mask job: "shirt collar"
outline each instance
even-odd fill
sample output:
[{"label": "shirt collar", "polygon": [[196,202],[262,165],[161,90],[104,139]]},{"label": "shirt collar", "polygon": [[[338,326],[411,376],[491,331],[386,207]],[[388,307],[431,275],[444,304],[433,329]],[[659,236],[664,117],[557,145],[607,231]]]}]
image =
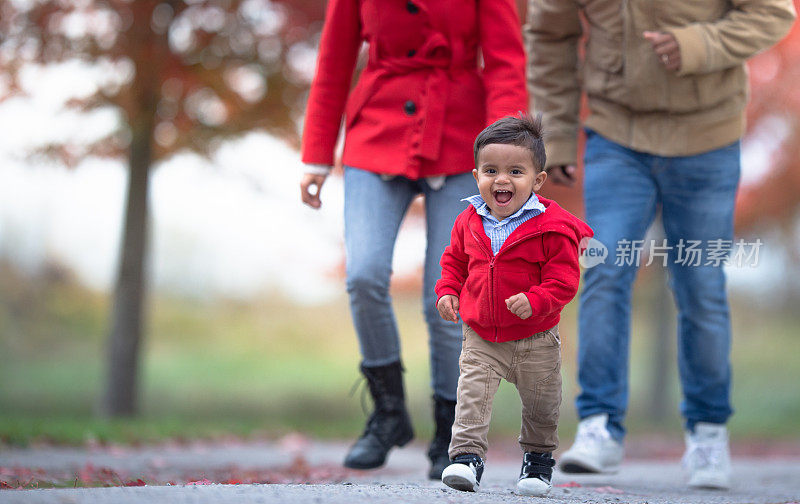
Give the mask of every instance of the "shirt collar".
[{"label": "shirt collar", "polygon": [[477,214],[494,222],[504,224],[528,211],[535,210],[542,214],[545,210],[544,205],[540,202],[536,194],[533,192],[524,205],[516,212],[512,215],[500,221],[492,214],[488,206],[481,196],[480,193],[460,200],[468,202],[475,208]]}]

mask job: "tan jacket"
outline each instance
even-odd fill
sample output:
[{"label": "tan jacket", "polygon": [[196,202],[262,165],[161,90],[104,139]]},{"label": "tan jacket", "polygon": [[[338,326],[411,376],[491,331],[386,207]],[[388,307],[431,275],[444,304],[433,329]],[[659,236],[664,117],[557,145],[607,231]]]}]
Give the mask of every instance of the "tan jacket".
[{"label": "tan jacket", "polygon": [[[581,89],[587,93],[590,113],[584,124],[613,141],[635,150],[664,156],[691,155],[711,150],[733,142],[742,136],[748,88],[745,60],[781,39],[790,30],[795,14],[791,0],[529,0],[525,31],[529,62],[529,86],[535,111],[542,112],[549,135],[547,146],[548,166],[575,164]],[[672,33],[679,43],[682,65],[677,73],[666,70],[642,35],[643,31],[664,31]],[[583,32],[579,15],[581,9],[589,27],[584,59],[579,65],[578,46]]]}]

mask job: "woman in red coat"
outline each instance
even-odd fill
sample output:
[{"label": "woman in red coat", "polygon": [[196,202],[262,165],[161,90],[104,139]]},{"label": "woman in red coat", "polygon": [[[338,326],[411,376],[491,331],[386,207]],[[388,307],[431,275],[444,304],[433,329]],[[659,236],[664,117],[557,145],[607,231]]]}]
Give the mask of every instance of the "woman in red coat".
[{"label": "woman in red coat", "polygon": [[[329,0],[320,46],[316,73],[310,92],[303,136],[302,158],[308,167],[300,185],[303,202],[317,209],[320,205],[319,191],[334,162],[334,152],[343,117],[345,129],[344,150],[346,276],[352,314],[363,357],[361,367],[376,405],[363,434],[345,457],[345,466],[364,469],[381,466],[392,446],[402,446],[414,437],[404,399],[398,334],[389,291],[393,248],[400,224],[412,200],[420,193],[425,197],[427,234],[423,300],[428,329],[436,432],[429,451],[432,478],[438,478],[449,461],[447,453],[454,416],[461,337],[460,327],[442,321],[435,307],[434,284],[440,273],[439,261],[456,217],[467,205],[460,200],[474,193],[472,145],[477,134],[488,124],[501,117],[528,110],[520,24],[513,0]],[[361,43],[368,42],[368,62],[352,91],[351,82]]]}]

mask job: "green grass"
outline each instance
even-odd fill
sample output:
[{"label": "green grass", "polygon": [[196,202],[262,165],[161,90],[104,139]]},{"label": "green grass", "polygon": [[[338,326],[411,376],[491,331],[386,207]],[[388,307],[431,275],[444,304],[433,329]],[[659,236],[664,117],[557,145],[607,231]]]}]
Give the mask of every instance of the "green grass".
[{"label": "green grass", "polygon": [[[104,376],[104,345],[109,301],[106,295],[85,290],[56,270],[32,279],[0,265],[0,441],[19,445],[39,440],[73,444],[91,441],[137,443],[169,438],[212,438],[224,436],[277,436],[294,430],[322,437],[351,437],[362,429],[361,391],[347,395],[358,378],[358,348],[344,297],[323,306],[305,307],[270,298],[244,303],[179,299],[157,295],[149,301],[147,332],[141,355],[140,416],[133,420],[101,420],[94,415]],[[780,439],[800,436],[800,397],[794,385],[800,381],[800,356],[794,351],[800,320],[793,313],[755,313],[734,302],[734,402],[737,412],[729,427],[739,437]],[[676,370],[673,359],[669,381],[670,405],[664,418],[653,419],[646,408],[653,357],[653,329],[645,308],[654,295],[644,283],[637,285],[633,326],[630,429],[633,433],[680,432]],[[419,299],[399,295],[396,300],[411,411],[420,440],[431,433],[427,340]],[[564,311],[562,324],[564,393],[561,433],[570,437],[576,422],[572,401],[575,395],[576,303]],[[520,405],[514,387],[504,384],[496,397],[491,436],[514,436],[518,432]]]}]

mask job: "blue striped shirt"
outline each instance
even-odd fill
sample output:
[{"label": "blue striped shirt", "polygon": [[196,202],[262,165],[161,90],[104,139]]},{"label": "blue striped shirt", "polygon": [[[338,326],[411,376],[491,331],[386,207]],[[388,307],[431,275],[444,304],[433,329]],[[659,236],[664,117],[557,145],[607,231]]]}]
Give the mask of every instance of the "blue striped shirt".
[{"label": "blue striped shirt", "polygon": [[471,203],[478,214],[482,217],[482,221],[485,233],[490,239],[492,250],[496,255],[506,240],[513,232],[518,227],[526,221],[545,212],[546,208],[539,200],[536,194],[532,192],[532,195],[520,209],[512,215],[500,221],[492,215],[488,206],[483,199],[480,194],[474,195],[461,200]]}]

